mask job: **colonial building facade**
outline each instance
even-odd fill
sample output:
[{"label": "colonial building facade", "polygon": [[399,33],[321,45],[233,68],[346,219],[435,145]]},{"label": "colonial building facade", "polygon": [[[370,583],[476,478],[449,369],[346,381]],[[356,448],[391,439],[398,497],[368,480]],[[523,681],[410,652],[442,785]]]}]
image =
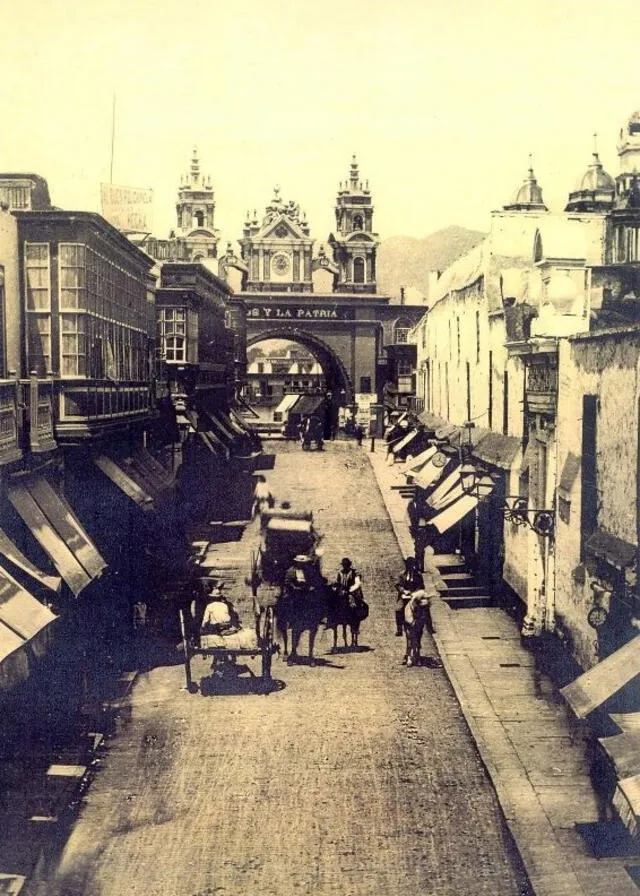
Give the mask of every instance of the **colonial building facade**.
[{"label": "colonial building facade", "polygon": [[507,591],[521,601],[524,636],[556,635],[585,669],[617,650],[636,633],[640,608],[636,589],[639,518],[638,484],[638,329],[640,325],[639,200],[636,172],[640,169],[640,120],[636,112],[622,129],[619,146],[620,174],[614,179],[605,171],[596,153],[570,195],[563,215],[548,212],[532,169],[511,203],[492,215],[490,231],[485,241],[449,268],[438,281],[429,311],[411,332],[416,345],[418,398],[424,405],[424,418],[461,451],[461,460],[474,466],[477,480],[490,473],[490,487],[473,489],[473,476],[468,481],[477,501],[462,524],[473,531],[466,549],[483,555],[481,547],[493,538],[495,561]]}]

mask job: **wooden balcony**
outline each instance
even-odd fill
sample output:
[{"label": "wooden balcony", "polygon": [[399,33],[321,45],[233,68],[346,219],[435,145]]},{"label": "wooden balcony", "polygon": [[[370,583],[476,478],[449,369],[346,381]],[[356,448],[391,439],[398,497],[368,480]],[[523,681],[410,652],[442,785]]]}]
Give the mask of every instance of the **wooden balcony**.
[{"label": "wooden balcony", "polygon": [[527,363],[526,380],[526,404],[529,412],[550,415],[555,415],[558,389],[557,384],[557,364],[555,356],[543,356],[540,361]]},{"label": "wooden balcony", "polygon": [[4,465],[14,462],[22,457],[23,453],[21,445],[21,428],[18,424],[18,407],[21,396],[19,382],[15,380],[0,380],[0,464]]},{"label": "wooden balcony", "polygon": [[151,390],[148,383],[102,380],[78,380],[74,381],[59,381],[57,401],[58,413],[55,430],[58,441],[66,443],[86,440],[126,428],[134,422],[143,422],[151,416],[153,409]]},{"label": "wooden balcony", "polygon": [[34,376],[28,379],[0,380],[0,465],[10,464],[22,459],[27,452],[38,453],[52,450],[56,447],[53,422],[53,380],[42,380]]}]

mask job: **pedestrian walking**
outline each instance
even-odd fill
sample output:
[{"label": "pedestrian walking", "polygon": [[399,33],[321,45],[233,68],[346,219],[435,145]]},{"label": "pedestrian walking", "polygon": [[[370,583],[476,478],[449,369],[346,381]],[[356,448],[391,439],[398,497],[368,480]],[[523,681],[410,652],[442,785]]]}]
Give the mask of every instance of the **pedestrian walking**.
[{"label": "pedestrian walking", "polygon": [[358,423],[354,429],[354,433],[356,441],[358,446],[361,446],[362,444],[365,432],[363,426]]},{"label": "pedestrian walking", "polygon": [[252,520],[264,510],[275,505],[275,500],[270,490],[265,476],[261,474],[257,476],[253,496],[253,503],[251,516]]}]

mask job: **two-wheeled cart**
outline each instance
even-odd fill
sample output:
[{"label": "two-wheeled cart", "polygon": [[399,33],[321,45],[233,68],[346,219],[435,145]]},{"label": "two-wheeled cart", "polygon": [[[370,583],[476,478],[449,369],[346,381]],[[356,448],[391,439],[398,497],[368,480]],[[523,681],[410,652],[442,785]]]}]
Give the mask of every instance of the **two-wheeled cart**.
[{"label": "two-wheeled cart", "polygon": [[223,675],[225,668],[234,668],[238,657],[255,658],[261,656],[261,679],[264,684],[272,681],[271,671],[273,655],[279,650],[274,640],[274,611],[272,605],[264,608],[257,619],[254,628],[242,628],[225,632],[202,631],[197,637],[191,637],[186,629],[184,615],[180,610],[180,619],[187,691],[194,692],[198,689],[193,682],[191,671],[191,661],[194,656],[212,657],[212,671],[219,670]]}]

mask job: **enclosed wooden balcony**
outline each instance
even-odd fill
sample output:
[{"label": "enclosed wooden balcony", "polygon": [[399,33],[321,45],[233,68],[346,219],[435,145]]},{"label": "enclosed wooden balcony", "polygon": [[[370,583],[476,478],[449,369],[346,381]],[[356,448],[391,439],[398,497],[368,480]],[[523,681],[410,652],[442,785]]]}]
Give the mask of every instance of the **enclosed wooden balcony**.
[{"label": "enclosed wooden balcony", "polygon": [[53,381],[33,377],[26,379],[0,380],[0,465],[12,464],[30,452],[36,453],[51,450],[56,447],[53,422]]},{"label": "enclosed wooden balcony", "polygon": [[145,422],[153,412],[152,392],[148,383],[125,381],[116,382],[111,380],[79,380],[77,381],[61,381],[57,384],[58,390],[57,402],[58,414],[55,429],[56,438],[61,442],[75,442],[101,436],[127,427],[133,422]]}]

